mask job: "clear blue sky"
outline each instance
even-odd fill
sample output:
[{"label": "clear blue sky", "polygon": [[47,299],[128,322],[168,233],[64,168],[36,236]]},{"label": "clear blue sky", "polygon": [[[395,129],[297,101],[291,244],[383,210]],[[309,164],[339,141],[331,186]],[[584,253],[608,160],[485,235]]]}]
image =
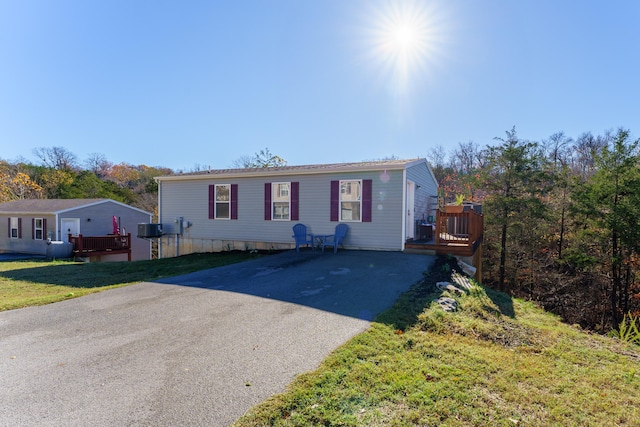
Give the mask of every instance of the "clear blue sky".
[{"label": "clear blue sky", "polygon": [[452,150],[460,142],[491,144],[514,125],[522,139],[540,140],[560,131],[574,138],[587,131],[597,134],[624,126],[637,138],[640,133],[640,0],[466,0],[412,1],[320,0],[188,1],[138,0],[0,0],[0,159],[37,161],[33,148],[61,146],[75,154],[81,163],[92,153],[103,153],[109,161],[190,170],[197,165],[226,168],[243,155],[251,155],[266,147],[292,165],[369,160],[394,155],[401,158],[426,156],[436,144]]}]

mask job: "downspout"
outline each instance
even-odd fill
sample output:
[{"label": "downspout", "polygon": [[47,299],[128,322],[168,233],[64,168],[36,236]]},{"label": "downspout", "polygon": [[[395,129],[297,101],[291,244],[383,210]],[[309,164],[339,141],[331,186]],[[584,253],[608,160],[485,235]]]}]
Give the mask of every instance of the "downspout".
[{"label": "downspout", "polygon": [[401,251],[405,251],[406,237],[406,230],[407,216],[405,213],[407,210],[407,172],[406,168],[403,169],[402,188],[402,198],[401,221],[402,226],[401,235]]},{"label": "downspout", "polygon": [[[162,221],[162,181],[160,180],[156,180],[158,183],[158,223],[160,224],[164,223]],[[162,245],[163,239],[162,234],[158,239],[158,258],[162,260]]]}]

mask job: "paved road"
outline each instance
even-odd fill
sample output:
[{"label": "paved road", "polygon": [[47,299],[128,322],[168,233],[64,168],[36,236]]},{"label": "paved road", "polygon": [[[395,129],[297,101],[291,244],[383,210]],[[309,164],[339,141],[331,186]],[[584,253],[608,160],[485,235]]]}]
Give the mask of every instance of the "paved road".
[{"label": "paved road", "polygon": [[297,374],[314,369],[335,348],[367,328],[375,315],[392,304],[399,294],[420,279],[433,260],[428,256],[383,252],[341,251],[337,254],[299,253],[292,251],[239,264],[203,271],[152,283],[142,283],[45,306],[0,312],[0,426],[121,426],[225,426],[233,422],[255,404],[283,389]]}]

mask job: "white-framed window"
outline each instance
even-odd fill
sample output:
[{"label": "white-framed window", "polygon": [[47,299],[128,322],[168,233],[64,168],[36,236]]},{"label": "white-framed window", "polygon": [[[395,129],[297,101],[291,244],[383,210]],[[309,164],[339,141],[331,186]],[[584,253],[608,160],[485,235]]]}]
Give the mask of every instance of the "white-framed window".
[{"label": "white-framed window", "polygon": [[44,236],[44,222],[42,218],[35,218],[34,221],[34,239],[39,240],[43,240]]},{"label": "white-framed window", "polygon": [[281,182],[277,183],[272,183],[272,220],[290,220],[290,206],[291,202],[290,195],[290,189],[291,185],[290,182]]},{"label": "white-framed window", "polygon": [[230,206],[231,184],[219,184],[215,186],[215,219],[230,219]]},{"label": "white-framed window", "polygon": [[16,217],[11,217],[10,220],[10,239],[18,239],[19,237],[19,219]]},{"label": "white-framed window", "polygon": [[340,221],[361,221],[362,199],[362,180],[340,180]]}]

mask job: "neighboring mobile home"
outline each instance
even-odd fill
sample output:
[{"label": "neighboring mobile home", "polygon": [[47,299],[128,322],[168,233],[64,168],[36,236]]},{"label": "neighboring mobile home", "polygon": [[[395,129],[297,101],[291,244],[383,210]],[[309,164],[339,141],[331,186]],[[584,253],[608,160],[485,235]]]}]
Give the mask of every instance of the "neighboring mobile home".
[{"label": "neighboring mobile home", "polygon": [[[0,222],[7,225],[6,231],[0,234],[0,252],[11,252],[47,255],[48,247],[52,244],[69,241],[69,235],[102,236],[113,234],[115,216],[121,234],[131,233],[131,260],[147,260],[151,258],[151,241],[135,237],[138,223],[148,223],[153,219],[150,213],[110,199],[26,199],[0,203]],[[127,260],[127,254],[114,254],[107,256],[103,256],[100,260]]]},{"label": "neighboring mobile home", "polygon": [[433,220],[437,206],[437,183],[432,170],[425,159],[412,159],[247,169],[214,170],[160,177],[155,178],[159,185],[159,220],[164,234],[160,241],[160,257],[167,257],[191,253],[236,250],[288,249],[294,247],[291,228],[297,223],[305,224],[310,234],[332,234],[338,222],[348,224],[349,230],[343,246],[348,249],[404,251],[405,242],[415,237],[418,223]]}]

